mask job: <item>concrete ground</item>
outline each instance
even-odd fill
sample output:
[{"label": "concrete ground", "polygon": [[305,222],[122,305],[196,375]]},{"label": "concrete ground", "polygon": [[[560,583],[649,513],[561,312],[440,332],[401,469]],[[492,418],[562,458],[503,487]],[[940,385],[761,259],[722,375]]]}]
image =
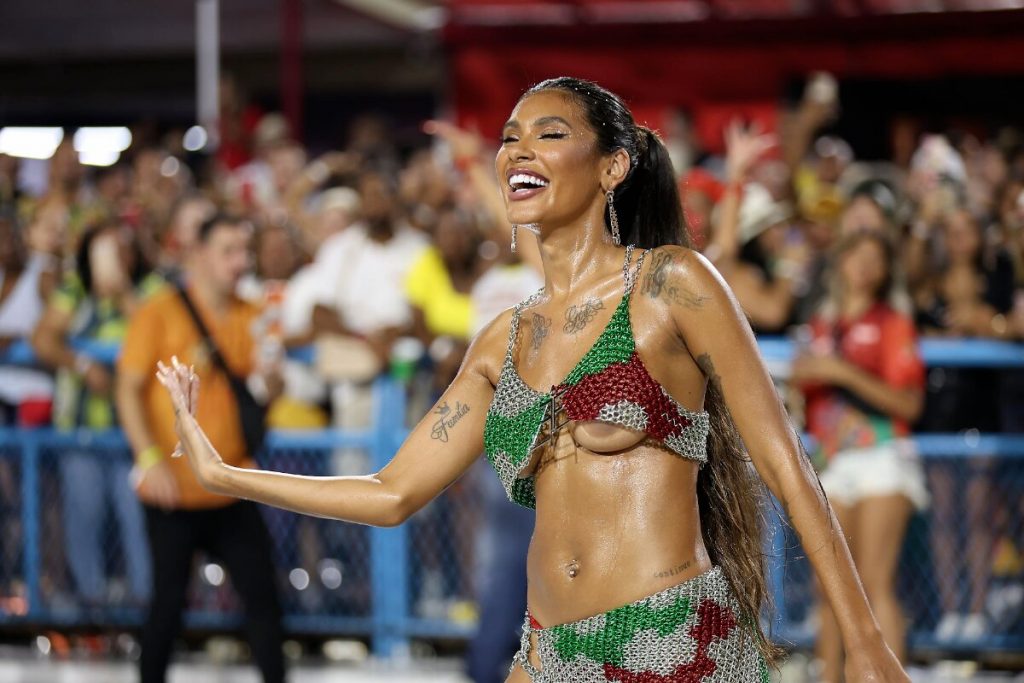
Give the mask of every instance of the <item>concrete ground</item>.
[{"label": "concrete ground", "polygon": [[[461,673],[459,660],[414,660],[401,665],[369,661],[360,664],[342,663],[299,662],[291,665],[289,683],[373,683],[386,681],[392,683],[471,683]],[[135,666],[129,662],[75,661],[58,661],[43,657],[27,648],[5,648],[0,653],[0,680],[4,683],[137,683]],[[174,664],[167,683],[260,683],[260,678],[253,668],[245,666],[212,664],[202,655],[188,661]],[[948,662],[934,665],[926,669],[917,667],[909,670],[914,683],[1024,683],[1024,673],[979,671],[969,663]],[[783,683],[813,683],[813,676],[809,674],[806,660],[798,657],[790,661],[774,679]]]}]

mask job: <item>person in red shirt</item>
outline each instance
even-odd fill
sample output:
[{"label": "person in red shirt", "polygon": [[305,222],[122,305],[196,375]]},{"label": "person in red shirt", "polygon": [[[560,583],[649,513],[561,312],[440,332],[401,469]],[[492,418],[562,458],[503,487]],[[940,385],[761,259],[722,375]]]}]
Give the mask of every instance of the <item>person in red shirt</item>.
[{"label": "person in red shirt", "polygon": [[[912,443],[906,438],[923,405],[924,367],[917,350],[916,334],[911,317],[902,311],[906,298],[897,283],[894,248],[880,232],[859,232],[842,241],[834,255],[832,289],[821,311],[810,321],[811,336],[808,348],[794,362],[792,378],[806,393],[806,430],[816,439],[819,458],[827,463],[819,479],[848,538],[854,560],[888,646],[902,659],[905,652],[905,623],[894,585],[903,539],[911,514],[929,503],[923,472]],[[818,650],[826,665],[822,681],[840,681],[842,653],[839,633],[831,609],[823,602],[821,606],[823,618]]]}]

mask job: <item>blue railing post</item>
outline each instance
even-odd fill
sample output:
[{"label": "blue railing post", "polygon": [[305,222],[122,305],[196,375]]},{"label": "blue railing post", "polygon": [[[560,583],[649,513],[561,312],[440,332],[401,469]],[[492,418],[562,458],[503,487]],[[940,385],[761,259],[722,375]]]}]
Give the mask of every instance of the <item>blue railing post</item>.
[{"label": "blue railing post", "polygon": [[[404,524],[394,528],[374,528],[370,530],[371,574],[373,585],[373,651],[376,656],[384,658],[403,657],[409,653],[409,640],[404,627],[407,620],[409,600],[407,554],[407,528]],[[375,388],[375,435],[371,454],[374,471],[378,471],[394,456],[396,440],[394,434],[404,429],[405,407],[405,387],[391,380],[379,380]]]},{"label": "blue railing post", "polygon": [[26,617],[31,619],[39,616],[42,611],[40,584],[41,561],[40,548],[40,479],[39,475],[40,457],[40,440],[38,431],[29,429],[18,430],[21,448],[21,484],[23,539],[23,569],[25,578],[28,603]]}]

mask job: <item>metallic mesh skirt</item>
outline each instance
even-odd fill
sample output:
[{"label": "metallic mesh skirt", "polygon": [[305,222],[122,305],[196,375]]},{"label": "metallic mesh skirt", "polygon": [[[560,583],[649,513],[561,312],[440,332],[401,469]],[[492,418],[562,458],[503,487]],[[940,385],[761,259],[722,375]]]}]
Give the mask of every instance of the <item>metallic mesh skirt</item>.
[{"label": "metallic mesh skirt", "polygon": [[[715,567],[706,572],[662,591],[602,614],[566,624],[543,628],[527,613],[520,649],[512,663],[522,667],[534,683],[572,683],[616,681],[625,683],[769,683],[768,668],[756,644],[756,634],[740,613],[737,602],[720,568]],[[529,660],[532,633],[536,633],[540,668],[534,667]]]}]

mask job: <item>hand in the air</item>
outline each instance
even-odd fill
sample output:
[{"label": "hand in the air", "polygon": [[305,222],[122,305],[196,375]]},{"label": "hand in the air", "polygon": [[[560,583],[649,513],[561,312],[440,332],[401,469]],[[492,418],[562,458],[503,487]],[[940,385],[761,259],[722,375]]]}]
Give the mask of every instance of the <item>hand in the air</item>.
[{"label": "hand in the air", "polygon": [[173,356],[171,366],[158,362],[157,378],[169,392],[176,417],[176,428],[180,441],[172,456],[177,457],[185,453],[200,483],[208,488],[219,468],[223,467],[223,462],[201,430],[195,418],[195,408],[198,402],[199,380],[193,368],[184,366]]},{"label": "hand in the air", "polygon": [[456,158],[469,159],[479,158],[483,148],[483,142],[481,137],[478,133],[460,128],[448,122],[437,120],[429,120],[422,125],[424,132],[438,137],[447,142],[451,149],[452,156]]},{"label": "hand in the air", "polygon": [[725,130],[727,178],[729,182],[743,183],[750,171],[765,152],[777,144],[776,135],[764,132],[760,122],[755,122],[748,127],[743,126],[739,120],[732,120]]}]

